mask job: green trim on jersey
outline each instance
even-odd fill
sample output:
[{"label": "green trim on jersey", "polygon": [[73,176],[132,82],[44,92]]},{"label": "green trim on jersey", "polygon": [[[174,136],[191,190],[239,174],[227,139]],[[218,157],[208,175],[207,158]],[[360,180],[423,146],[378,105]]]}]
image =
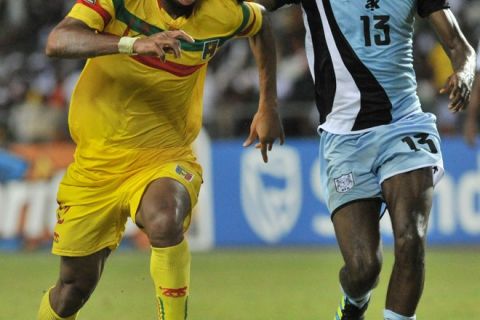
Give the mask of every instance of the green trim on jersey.
[{"label": "green trim on jersey", "polygon": [[[126,24],[131,29],[143,35],[147,36],[166,31],[153,25],[152,25],[136,16],[127,10],[124,3],[124,0],[112,0],[114,5],[116,18]],[[218,37],[199,40],[197,38],[193,44],[180,39],[181,45],[181,49],[187,51],[203,51],[206,43],[219,40],[219,46],[222,46],[226,42],[242,31],[246,26],[250,18],[250,11],[245,3],[241,4],[243,16],[242,24],[230,35],[223,37]]]}]

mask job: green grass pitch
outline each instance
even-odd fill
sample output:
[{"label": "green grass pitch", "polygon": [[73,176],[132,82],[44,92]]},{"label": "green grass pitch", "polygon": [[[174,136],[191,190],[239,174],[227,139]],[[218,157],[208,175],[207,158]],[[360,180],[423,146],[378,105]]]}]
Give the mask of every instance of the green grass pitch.
[{"label": "green grass pitch", "polygon": [[[337,273],[341,263],[340,256],[336,249],[299,248],[293,249],[219,250],[207,253],[193,253],[191,293],[189,307],[189,320],[331,320],[340,298]],[[480,305],[480,247],[464,248],[432,248],[427,251],[427,277],[425,291],[417,313],[419,319],[447,319],[464,320],[479,319]],[[149,257],[148,252],[120,251],[114,253],[108,262],[101,282],[90,300],[80,314],[79,320],[156,320],[152,285],[148,273]],[[59,259],[44,252],[32,254],[0,254],[0,319],[35,320],[36,310],[43,291],[56,280]],[[367,319],[381,319],[389,273],[392,266],[392,252],[387,250],[379,287],[374,291],[372,303],[367,313]]]}]

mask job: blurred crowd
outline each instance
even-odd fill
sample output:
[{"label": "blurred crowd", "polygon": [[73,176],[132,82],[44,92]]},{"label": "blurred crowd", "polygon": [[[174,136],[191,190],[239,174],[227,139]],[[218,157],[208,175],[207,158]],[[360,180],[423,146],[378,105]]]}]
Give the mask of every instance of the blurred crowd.
[{"label": "blurred crowd", "polygon": [[[4,32],[0,34],[0,147],[15,143],[40,143],[56,141],[68,141],[67,116],[69,99],[84,61],[48,59],[44,54],[44,45],[50,29],[68,12],[75,0],[0,0],[0,26]],[[219,52],[217,57],[211,63],[205,89],[204,116],[205,127],[213,138],[228,138],[247,135],[250,119],[257,106],[258,82],[255,65],[250,52],[247,40],[233,41]],[[279,102],[287,136],[315,136],[318,116],[313,103],[313,86],[303,48],[304,30],[299,7],[292,7],[278,11],[272,18],[277,37]],[[427,23],[418,18],[415,39],[415,61],[420,95],[424,109],[437,115],[439,128],[445,136],[461,133],[462,118],[448,113],[446,97],[437,95],[451,71],[447,57]],[[480,34],[480,0],[450,0],[453,9],[469,41],[476,47]]]}]

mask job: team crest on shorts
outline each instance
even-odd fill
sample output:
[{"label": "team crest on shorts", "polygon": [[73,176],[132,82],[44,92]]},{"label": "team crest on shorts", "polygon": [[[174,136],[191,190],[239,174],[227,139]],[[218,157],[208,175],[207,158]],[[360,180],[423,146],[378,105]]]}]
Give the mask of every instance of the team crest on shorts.
[{"label": "team crest on shorts", "polygon": [[185,169],[179,165],[177,165],[176,168],[176,173],[183,177],[186,181],[191,182],[193,180],[194,176],[193,174],[189,172]]},{"label": "team crest on shorts", "polygon": [[352,189],[355,184],[352,171],[351,173],[346,174],[334,179],[335,187],[337,192],[342,193],[344,193]]}]

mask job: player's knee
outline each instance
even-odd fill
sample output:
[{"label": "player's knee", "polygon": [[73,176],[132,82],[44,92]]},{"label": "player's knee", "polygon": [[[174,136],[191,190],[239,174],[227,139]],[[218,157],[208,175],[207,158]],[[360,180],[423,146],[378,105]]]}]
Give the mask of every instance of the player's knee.
[{"label": "player's knee", "polygon": [[159,208],[150,214],[150,219],[145,224],[145,230],[152,246],[157,247],[164,247],[174,245],[181,241],[183,234],[183,215],[179,213],[176,204],[168,204]]},{"label": "player's knee", "polygon": [[379,275],[381,270],[382,262],[380,258],[376,257],[360,257],[349,266],[350,278],[353,286],[363,291],[372,289],[378,281]]}]

